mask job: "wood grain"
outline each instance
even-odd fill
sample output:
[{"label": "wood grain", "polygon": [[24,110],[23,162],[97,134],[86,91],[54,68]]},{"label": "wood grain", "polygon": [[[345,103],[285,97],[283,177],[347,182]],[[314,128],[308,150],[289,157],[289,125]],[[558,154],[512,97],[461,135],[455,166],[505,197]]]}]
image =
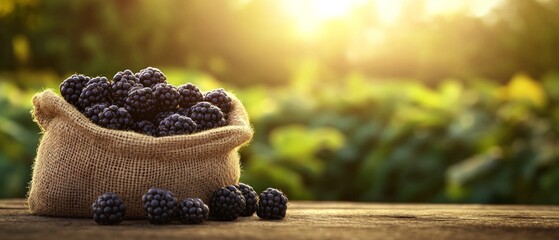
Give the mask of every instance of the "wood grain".
[{"label": "wood grain", "polygon": [[290,202],[286,219],[279,221],[264,221],[256,217],[242,218],[232,222],[222,222],[208,221],[201,225],[183,225],[176,221],[170,225],[161,226],[151,225],[145,220],[127,220],[117,226],[100,226],[90,219],[55,218],[30,215],[22,199],[0,200],[0,239],[177,239],[352,239],[559,239],[559,206],[479,205],[404,204],[385,204],[334,202]]}]

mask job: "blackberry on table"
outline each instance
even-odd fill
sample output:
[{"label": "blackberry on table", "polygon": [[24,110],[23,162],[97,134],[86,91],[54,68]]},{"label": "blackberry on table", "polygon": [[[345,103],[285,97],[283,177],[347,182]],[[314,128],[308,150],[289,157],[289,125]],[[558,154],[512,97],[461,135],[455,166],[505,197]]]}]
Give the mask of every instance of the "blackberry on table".
[{"label": "blackberry on table", "polygon": [[217,220],[224,221],[231,221],[237,219],[239,215],[246,206],[245,200],[241,192],[234,186],[228,186],[219,189],[214,192],[210,200],[210,217]]},{"label": "blackberry on table", "polygon": [[99,125],[110,129],[126,130],[130,129],[133,125],[133,121],[132,117],[125,108],[119,107],[116,105],[111,105],[111,106],[104,108],[98,116],[99,120]]},{"label": "blackberry on table", "polygon": [[145,118],[153,114],[155,105],[155,97],[151,88],[147,87],[138,86],[132,88],[128,93],[125,103],[126,110],[131,114],[136,117],[141,118]]},{"label": "blackberry on table", "polygon": [[106,77],[95,77],[88,81],[88,83],[81,93],[78,102],[78,104],[82,110],[90,106],[101,103],[111,103],[112,101],[110,97],[110,83]]},{"label": "blackberry on table", "polygon": [[220,108],[224,115],[228,115],[231,109],[232,104],[232,100],[231,99],[226,93],[224,89],[220,88],[221,89],[216,89],[206,93],[204,96],[204,101],[207,101]]},{"label": "blackberry on table", "polygon": [[153,224],[169,224],[178,212],[177,203],[178,203],[172,192],[164,189],[154,188],[150,188],[147,193],[142,196],[143,208],[147,215],[149,222]]},{"label": "blackberry on table", "polygon": [[82,91],[85,87],[90,78],[86,76],[78,74],[73,74],[62,82],[60,85],[60,92],[64,99],[69,103],[79,108],[78,103],[79,98]]},{"label": "blackberry on table", "polygon": [[179,106],[182,108],[189,108],[195,104],[201,101],[203,101],[203,95],[200,91],[198,87],[191,83],[187,83],[178,87],[178,91],[180,95],[179,102]]},{"label": "blackberry on table", "polygon": [[238,183],[240,184],[236,185],[237,189],[242,193],[246,203],[246,207],[241,211],[240,216],[245,217],[252,216],[256,211],[258,206],[257,204],[258,200],[258,196],[257,194],[252,187],[247,184],[243,183]]},{"label": "blackberry on table", "polygon": [[111,87],[111,94],[114,104],[123,107],[126,101],[127,96],[130,89],[135,86],[139,84],[139,79],[135,77],[134,73],[127,69],[128,70],[118,72],[114,75],[113,80]]},{"label": "blackberry on table", "polygon": [[88,107],[87,106],[83,112],[84,115],[94,123],[97,124],[99,124],[99,114],[110,104],[105,103],[101,104],[96,104],[92,106]]},{"label": "blackberry on table", "polygon": [[157,132],[157,128],[156,127],[151,121],[147,120],[143,120],[135,123],[132,129],[136,132],[144,134],[151,136],[156,136]]},{"label": "blackberry on table", "polygon": [[175,87],[170,84],[164,83],[158,83],[153,87],[154,91],[154,95],[156,100],[156,104],[155,108],[159,111],[169,111],[176,110],[178,105],[179,99],[179,93]]},{"label": "blackberry on table", "polygon": [[191,118],[177,114],[172,114],[160,122],[157,131],[158,136],[168,136],[194,133],[197,129],[197,125]]},{"label": "blackberry on table", "polygon": [[115,193],[111,192],[107,192],[99,196],[96,201],[92,204],[93,216],[94,221],[101,225],[116,225],[122,222],[124,216],[126,212],[126,206],[120,197]]},{"label": "blackberry on table", "polygon": [[226,121],[222,112],[219,108],[208,102],[204,101],[196,104],[191,107],[189,116],[196,122],[200,131],[214,128],[219,127],[226,125]]},{"label": "blackberry on table", "polygon": [[258,207],[257,212],[258,217],[263,219],[274,220],[282,219],[285,217],[287,208],[288,198],[279,190],[272,188],[268,188],[262,192],[259,197]]},{"label": "blackberry on table", "polygon": [[208,219],[209,211],[208,207],[201,199],[197,198],[185,198],[180,204],[179,208],[180,218],[181,222],[188,224],[198,224]]},{"label": "blackberry on table", "polygon": [[157,84],[160,83],[166,83],[166,77],[161,70],[158,69],[153,67],[148,67],[146,68],[139,71],[141,72],[136,73],[135,76],[139,79],[139,83],[143,85],[145,87],[152,87]]}]

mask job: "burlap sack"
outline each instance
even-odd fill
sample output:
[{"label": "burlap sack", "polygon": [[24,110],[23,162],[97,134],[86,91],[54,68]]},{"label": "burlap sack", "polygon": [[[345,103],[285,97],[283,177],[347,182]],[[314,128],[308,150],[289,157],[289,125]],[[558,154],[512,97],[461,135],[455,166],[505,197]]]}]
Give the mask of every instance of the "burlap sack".
[{"label": "burlap sack", "polygon": [[51,90],[46,90],[33,98],[34,109],[32,113],[35,120],[41,128],[43,134],[38,148],[28,195],[28,204],[31,212],[39,215],[73,217],[92,217],[91,205],[101,193],[110,191],[118,193],[128,206],[126,218],[137,218],[145,216],[140,197],[151,187],[158,187],[171,190],[179,200],[188,197],[198,197],[207,203],[213,191],[220,187],[237,183],[240,176],[240,167],[238,149],[251,139],[253,132],[246,112],[240,101],[232,95],[233,105],[229,118],[228,126],[189,135],[156,138],[128,131],[109,130],[93,124],[75,108]]}]

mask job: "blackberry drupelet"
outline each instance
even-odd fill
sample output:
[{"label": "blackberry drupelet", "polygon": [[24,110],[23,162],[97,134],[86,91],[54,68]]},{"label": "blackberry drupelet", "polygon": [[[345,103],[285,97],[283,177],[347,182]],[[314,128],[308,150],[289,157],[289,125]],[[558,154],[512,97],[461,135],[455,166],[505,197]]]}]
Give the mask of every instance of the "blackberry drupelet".
[{"label": "blackberry drupelet", "polygon": [[178,213],[177,204],[177,199],[173,195],[173,193],[167,190],[156,188],[150,188],[147,193],[142,196],[143,208],[147,215],[149,222],[153,224],[167,224],[171,222],[174,216]]},{"label": "blackberry drupelet", "polygon": [[73,75],[64,80],[60,85],[60,92],[64,99],[69,103],[79,108],[78,103],[79,98],[82,91],[85,87],[90,78],[86,76],[77,74],[73,74]]},{"label": "blackberry drupelet", "polygon": [[155,107],[157,111],[172,111],[176,110],[178,105],[179,99],[179,93],[175,87],[170,84],[164,83],[158,83],[153,88],[156,101],[156,105]]},{"label": "blackberry drupelet", "polygon": [[119,107],[116,105],[111,105],[111,106],[104,108],[98,116],[99,120],[99,125],[110,129],[126,130],[130,129],[133,125],[133,121],[132,117],[125,108]]},{"label": "blackberry drupelet", "polygon": [[180,95],[179,102],[179,106],[182,108],[189,108],[195,104],[199,102],[203,101],[203,95],[200,91],[198,87],[191,83],[187,83],[178,87],[178,91]]},{"label": "blackberry drupelet", "polygon": [[152,87],[157,84],[160,83],[166,83],[166,77],[159,69],[152,67],[148,67],[144,69],[134,75],[139,79],[139,83],[143,85],[145,87]]},{"label": "blackberry drupelet", "polygon": [[226,125],[226,120],[225,122],[224,116],[221,110],[217,107],[208,102],[203,101],[196,104],[190,108],[190,118],[195,121],[198,126],[199,131],[201,131],[214,128],[219,127]]},{"label": "blackberry drupelet", "polygon": [[80,105],[80,110],[84,110],[87,107],[92,106],[96,104],[103,103],[111,103],[110,92],[111,87],[109,82],[106,77],[95,77],[88,81],[88,83],[81,93],[78,102],[79,107]]},{"label": "blackberry drupelet", "polygon": [[214,192],[211,198],[210,203],[210,217],[217,220],[224,221],[231,221],[237,219],[242,210],[246,207],[245,199],[240,191],[236,187],[232,185],[232,186],[223,187]]},{"label": "blackberry drupelet", "polygon": [[108,192],[99,196],[96,201],[92,204],[93,218],[98,224],[103,225],[116,225],[122,222],[124,216],[126,212],[126,206],[120,197],[116,193]]},{"label": "blackberry drupelet", "polygon": [[168,136],[194,133],[197,129],[197,125],[191,118],[177,114],[172,114],[160,122],[157,131],[157,136]]},{"label": "blackberry drupelet", "polygon": [[247,184],[243,183],[239,183],[239,184],[235,186],[242,193],[246,203],[246,207],[241,211],[240,216],[245,217],[252,216],[256,211],[258,206],[257,204],[258,200],[258,196],[257,194],[252,187]]},{"label": "blackberry drupelet", "polygon": [[157,130],[156,126],[150,121],[148,120],[143,120],[135,123],[132,129],[136,132],[144,134],[151,136],[156,136]]},{"label": "blackberry drupelet", "polygon": [[216,89],[206,93],[204,96],[204,101],[207,101],[220,108],[224,115],[227,116],[231,110],[232,102],[231,98],[227,95],[224,89],[220,88],[221,89]]},{"label": "blackberry drupelet", "polygon": [[124,71],[120,71],[114,75],[112,84],[111,85],[111,96],[115,105],[117,105],[121,107],[125,106],[126,99],[128,95],[129,90],[133,87],[139,84],[139,79],[135,77],[133,72],[128,69]]},{"label": "blackberry drupelet", "polygon": [[110,104],[95,104],[95,105],[88,107],[87,106],[83,112],[83,113],[86,117],[90,119],[93,123],[98,124],[99,124],[99,119],[100,121],[99,114]]},{"label": "blackberry drupelet", "polygon": [[135,117],[144,119],[149,117],[153,115],[154,111],[155,101],[155,97],[151,88],[147,87],[138,86],[132,88],[129,92],[125,102],[125,106],[127,111]]},{"label": "blackberry drupelet", "polygon": [[276,189],[272,188],[268,188],[262,192],[259,197],[258,207],[257,212],[258,217],[264,219],[273,220],[282,219],[285,217],[287,208],[288,198],[280,191]]},{"label": "blackberry drupelet", "polygon": [[188,224],[198,224],[208,219],[209,209],[207,205],[199,198],[186,198],[181,202],[179,207],[180,217],[181,222]]}]

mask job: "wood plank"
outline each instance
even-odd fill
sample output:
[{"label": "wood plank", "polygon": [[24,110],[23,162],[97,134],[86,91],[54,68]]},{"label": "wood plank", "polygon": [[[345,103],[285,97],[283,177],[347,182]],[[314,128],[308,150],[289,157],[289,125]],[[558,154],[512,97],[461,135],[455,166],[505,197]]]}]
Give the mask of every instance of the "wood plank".
[{"label": "wood plank", "polygon": [[183,225],[176,221],[170,225],[161,226],[151,225],[145,220],[127,220],[117,226],[100,226],[90,219],[55,218],[30,215],[22,200],[0,200],[0,239],[116,239],[209,239],[375,239],[550,239],[559,239],[559,206],[450,205],[434,204],[384,204],[333,202],[293,202],[289,205],[287,218],[280,221],[264,221],[256,217],[242,218],[232,222],[222,222],[208,221],[201,225]]}]

